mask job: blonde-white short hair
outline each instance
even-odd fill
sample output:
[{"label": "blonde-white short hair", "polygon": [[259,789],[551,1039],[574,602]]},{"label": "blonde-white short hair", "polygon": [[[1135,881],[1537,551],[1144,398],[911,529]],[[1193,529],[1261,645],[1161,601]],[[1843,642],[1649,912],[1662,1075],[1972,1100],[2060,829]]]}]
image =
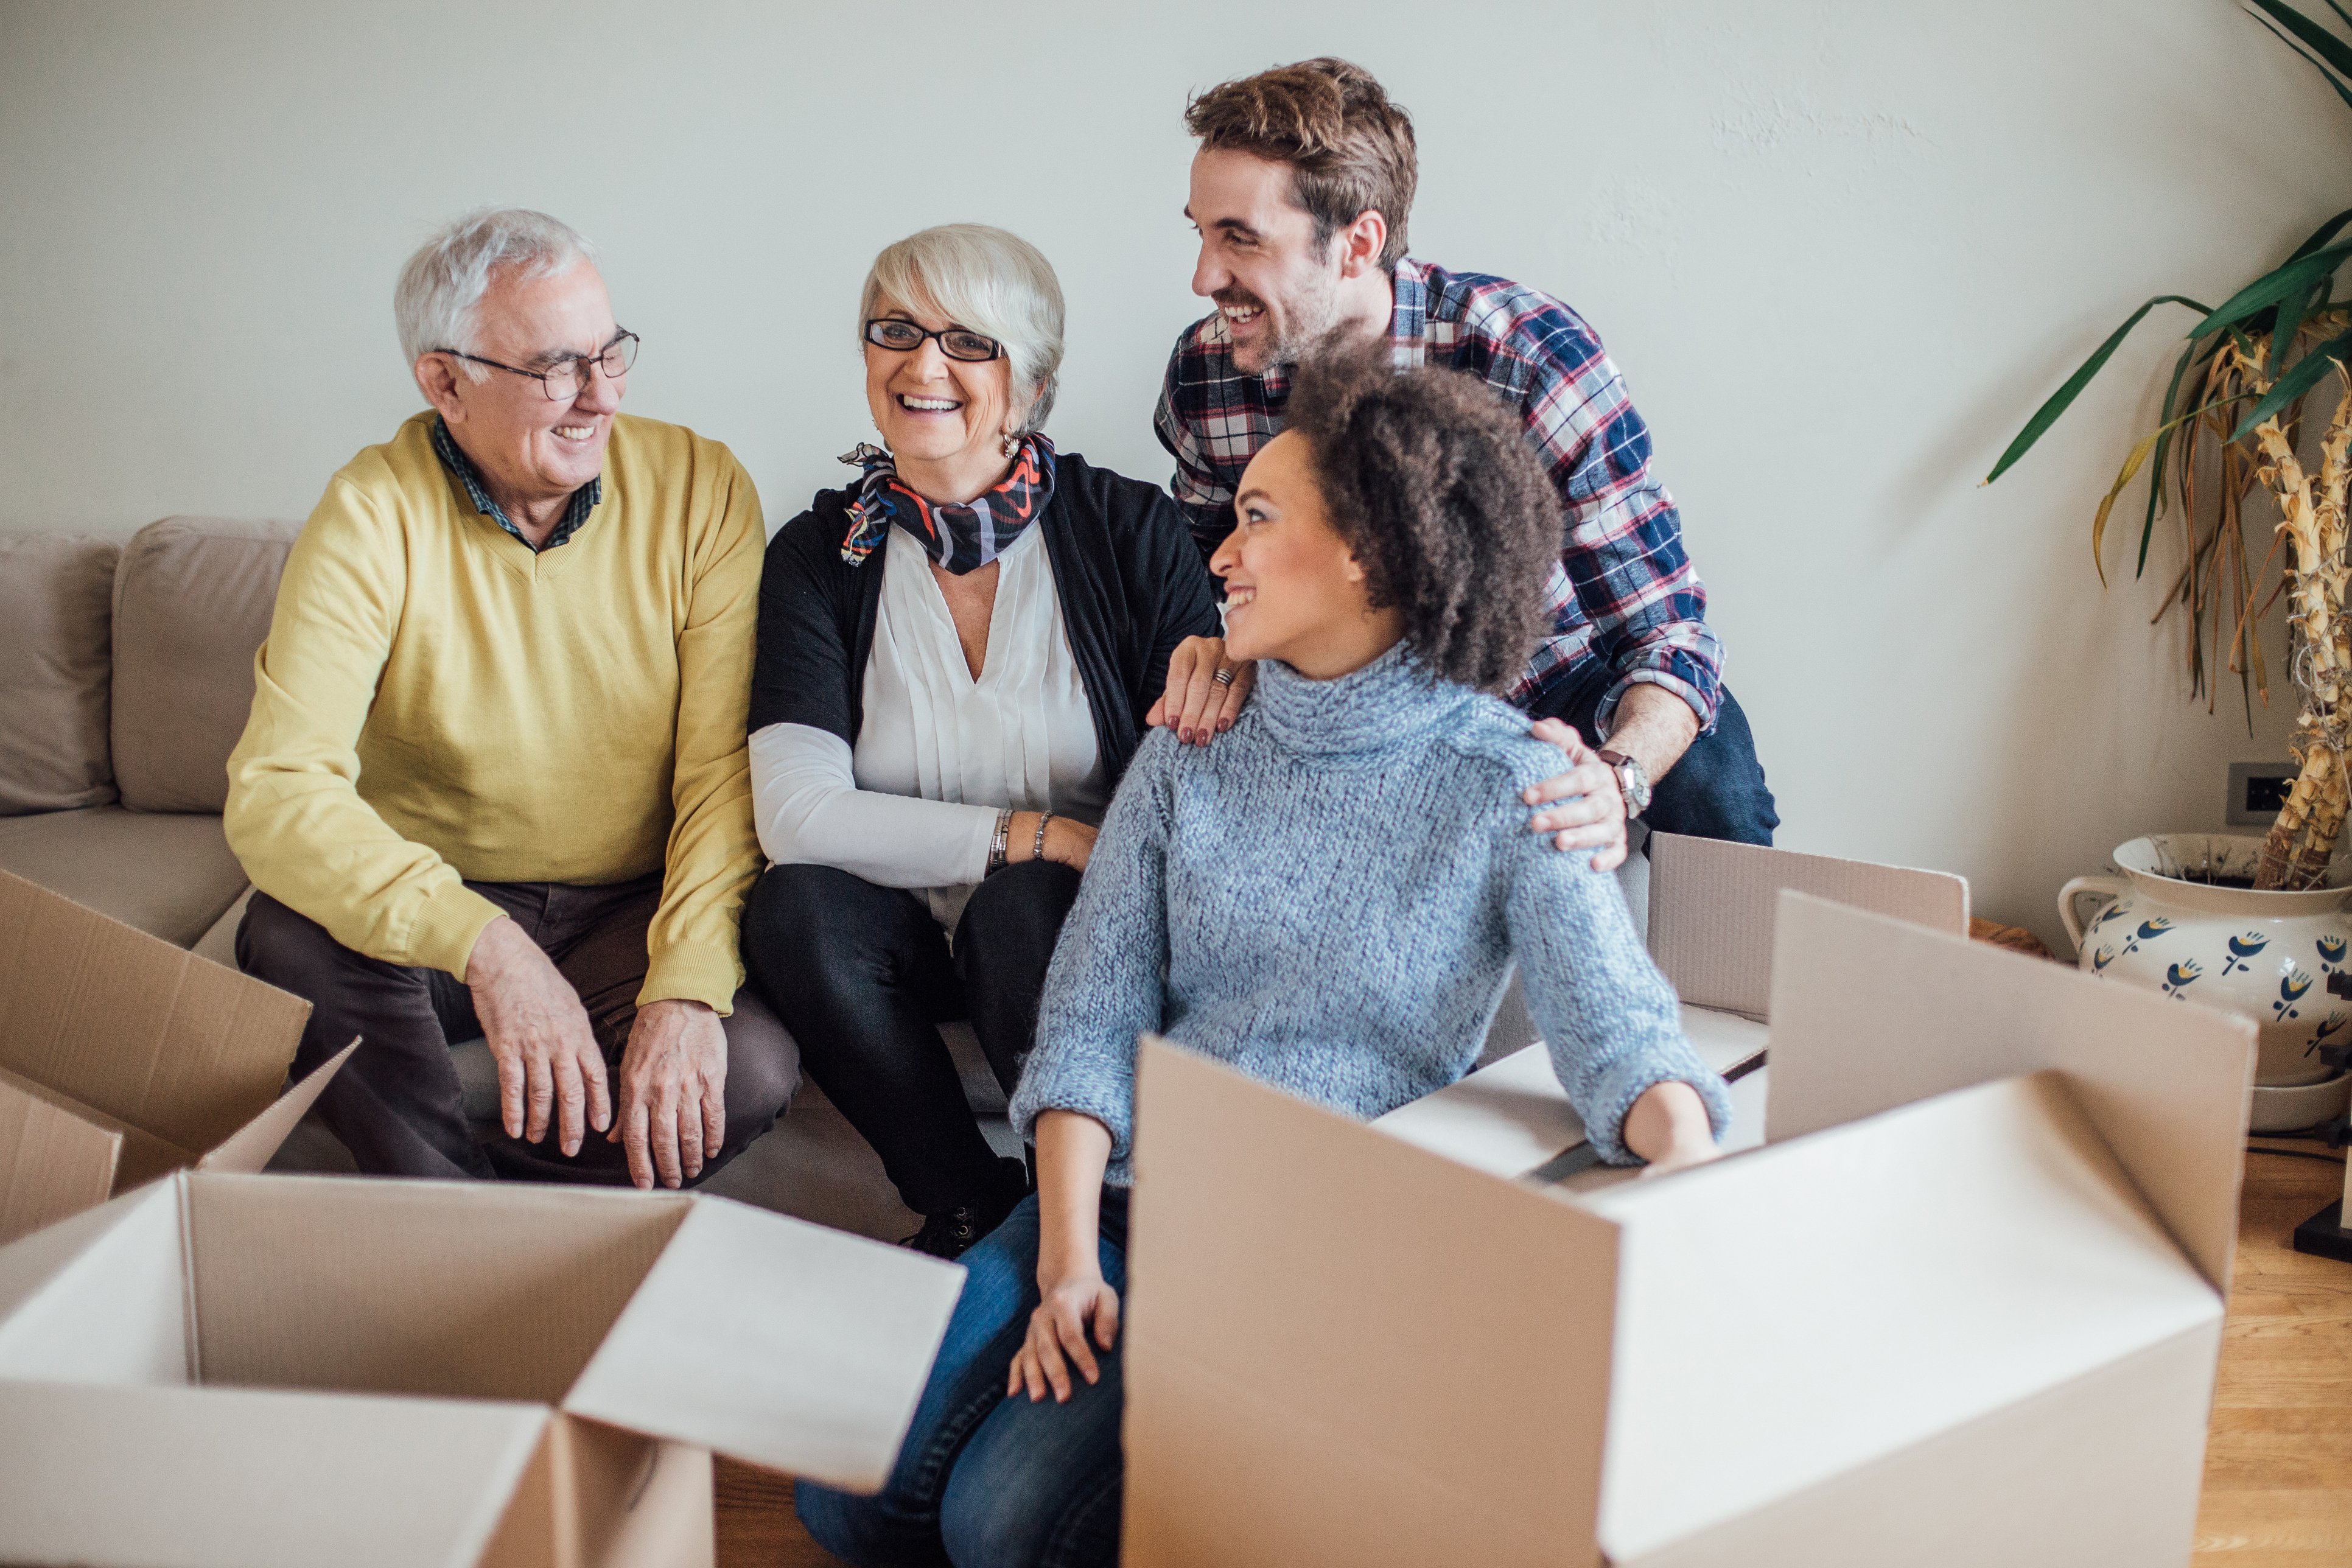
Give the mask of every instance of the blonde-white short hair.
[{"label": "blonde-white short hair", "polygon": [[1034,397],[1021,424],[1022,434],[1042,429],[1054,404],[1064,348],[1065,302],[1053,268],[1035,247],[1005,229],[980,224],[953,224],[927,228],[887,247],[875,259],[862,290],[856,328],[862,347],[865,327],[885,298],[906,309],[927,304],[956,324],[997,339],[1006,349],[1017,396],[1023,388],[1034,389]]},{"label": "blonde-white short hair", "polygon": [[[402,352],[411,365],[428,352],[476,353],[478,308],[497,268],[514,268],[525,278],[561,276],[581,262],[595,263],[596,249],[574,229],[548,215],[528,209],[487,207],[469,212],[443,226],[404,264],[395,288],[394,314]],[[466,361],[459,365],[471,381],[481,382],[489,372]]]}]

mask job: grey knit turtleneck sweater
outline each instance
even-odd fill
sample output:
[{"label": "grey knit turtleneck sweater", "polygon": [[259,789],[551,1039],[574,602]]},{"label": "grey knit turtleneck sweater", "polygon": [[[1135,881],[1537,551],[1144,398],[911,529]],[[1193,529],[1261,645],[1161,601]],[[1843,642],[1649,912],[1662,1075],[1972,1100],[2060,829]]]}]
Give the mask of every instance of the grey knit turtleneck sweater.
[{"label": "grey knit turtleneck sweater", "polygon": [[1256,693],[1234,728],[1203,750],[1155,731],[1136,754],[1106,818],[1044,986],[1035,1049],[1012,1102],[1013,1121],[1027,1138],[1040,1112],[1061,1108],[1097,1118],[1114,1136],[1108,1184],[1129,1184],[1136,1039],[1150,1029],[1294,1094],[1369,1120],[1456,1080],[1473,1065],[1515,960],[1558,1076],[1605,1160],[1630,1163],[1620,1128],[1634,1100],[1658,1081],[1685,1080],[1703,1094],[1718,1137],[1729,1119],[1725,1088],[1680,1033],[1675,998],[1633,930],[1615,879],[1529,830],[1519,791],[1559,770],[1559,752],[1528,735],[1526,717],[1500,701],[1432,678],[1400,645],[1356,673],[1318,683],[1271,660],[1260,665]]}]

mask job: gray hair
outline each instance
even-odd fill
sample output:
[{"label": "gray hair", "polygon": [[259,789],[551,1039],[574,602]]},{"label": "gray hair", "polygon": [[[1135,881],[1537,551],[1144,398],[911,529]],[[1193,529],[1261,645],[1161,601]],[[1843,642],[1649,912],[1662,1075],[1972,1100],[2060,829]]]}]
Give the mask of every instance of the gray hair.
[{"label": "gray hair", "polygon": [[[597,251],[583,237],[554,217],[529,209],[484,207],[469,212],[439,230],[404,265],[395,289],[394,313],[402,351],[411,366],[426,353],[447,352],[473,353],[477,342],[475,316],[495,269],[519,267],[526,278],[560,276],[583,260],[593,263]],[[463,367],[472,380],[485,379],[488,372],[467,363]]]},{"label": "gray hair", "polygon": [[979,224],[955,224],[927,228],[885,248],[875,260],[863,288],[858,312],[858,337],[885,296],[905,308],[927,304],[957,324],[997,339],[1007,350],[1017,396],[1021,389],[1034,389],[1034,400],[1023,419],[1022,434],[1040,430],[1053,409],[1064,347],[1065,302],[1054,269],[1037,248],[1005,229]]}]

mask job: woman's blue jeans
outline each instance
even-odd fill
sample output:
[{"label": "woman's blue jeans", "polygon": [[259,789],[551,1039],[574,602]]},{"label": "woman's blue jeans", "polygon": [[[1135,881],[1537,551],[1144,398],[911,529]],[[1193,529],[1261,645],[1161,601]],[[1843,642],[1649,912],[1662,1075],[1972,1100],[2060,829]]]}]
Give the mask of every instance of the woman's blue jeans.
[{"label": "woman's blue jeans", "polygon": [[[1035,1280],[1041,1221],[1034,1194],[961,1259],[967,1279],[895,1468],[881,1494],[860,1498],[803,1481],[796,1486],[796,1511],[814,1540],[834,1554],[862,1568],[1109,1568],[1118,1559],[1123,1466],[1119,1437],[1123,1389],[1120,1349],[1096,1352],[1102,1376],[1092,1385],[1073,1372],[1073,1396],[1066,1405],[1004,1394],[1010,1369],[1041,1296]],[[1124,1214],[1108,1214],[1098,1254],[1105,1280],[1125,1296]]]}]

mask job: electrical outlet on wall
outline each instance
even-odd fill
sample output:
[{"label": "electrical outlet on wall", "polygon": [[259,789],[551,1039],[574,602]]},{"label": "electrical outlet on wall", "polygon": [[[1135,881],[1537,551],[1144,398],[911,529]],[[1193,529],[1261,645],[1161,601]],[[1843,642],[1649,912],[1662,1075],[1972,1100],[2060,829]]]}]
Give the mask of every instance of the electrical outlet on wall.
[{"label": "electrical outlet on wall", "polygon": [[2292,763],[2242,763],[2230,765],[2224,819],[2229,826],[2269,826],[2283,808],[2300,769]]}]

